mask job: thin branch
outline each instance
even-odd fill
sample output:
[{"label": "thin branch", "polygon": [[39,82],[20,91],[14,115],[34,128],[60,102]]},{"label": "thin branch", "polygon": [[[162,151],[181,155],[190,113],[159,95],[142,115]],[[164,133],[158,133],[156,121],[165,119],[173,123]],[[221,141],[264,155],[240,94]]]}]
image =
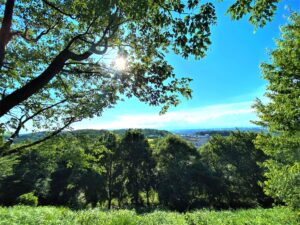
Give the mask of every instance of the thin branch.
[{"label": "thin branch", "polygon": [[93,63],[84,62],[72,61],[74,62],[69,62],[65,63],[66,66],[71,65],[82,65],[93,66],[97,66],[97,64]]},{"label": "thin branch", "polygon": [[46,35],[58,25],[58,20],[56,23],[51,26],[47,29],[43,31],[34,38],[27,37],[27,35],[28,29],[26,28],[24,32],[19,31],[15,31],[10,34],[13,36],[19,36],[21,37],[25,40],[29,42],[37,42],[45,35]]},{"label": "thin branch", "polygon": [[31,147],[32,147],[48,140],[57,135],[66,128],[72,123],[75,122],[76,118],[75,117],[71,117],[67,123],[62,127],[55,131],[54,131],[47,136],[41,139],[25,145],[12,149],[9,150],[3,153],[2,156],[11,155],[16,153],[21,150]]},{"label": "thin branch", "polygon": [[19,116],[18,116],[12,112],[8,112],[7,115],[17,120],[19,120]]},{"label": "thin branch", "polygon": [[62,100],[58,102],[47,107],[41,109],[36,112],[22,121],[23,118],[21,118],[25,116],[24,115],[18,120],[20,121],[16,130],[15,131],[10,137],[8,142],[12,142],[10,144],[13,142],[14,138],[18,137],[19,133],[21,129],[24,125],[27,122],[43,112],[54,107],[67,101],[67,99],[63,99],[65,100]]},{"label": "thin branch", "polygon": [[72,19],[76,19],[77,17],[73,15],[66,12],[65,12],[58,7],[56,6],[52,3],[46,0],[42,0],[45,4],[49,6],[60,13],[71,18]]},{"label": "thin branch", "polygon": [[98,71],[87,71],[76,69],[72,70],[68,70],[65,69],[61,71],[67,73],[72,74],[76,73],[83,74],[99,74],[101,75],[104,74]]},{"label": "thin branch", "polygon": [[90,44],[92,44],[96,41],[94,40],[95,41],[90,41],[86,39],[83,37],[79,37],[79,41],[80,40],[84,42]]},{"label": "thin branch", "polygon": [[68,86],[60,76],[59,74],[57,77],[57,78],[61,83],[65,91],[69,96],[70,92],[68,89]]},{"label": "thin branch", "polygon": [[[70,59],[77,61],[81,61],[87,58],[93,54],[94,53],[100,55],[104,54],[107,51],[108,47],[108,39],[106,36],[110,30],[113,24],[114,20],[115,19],[111,19],[109,23],[103,32],[102,36],[99,41],[93,44],[92,45],[89,50],[81,54],[77,54],[70,51],[69,50],[70,55]],[[78,39],[83,37],[85,35],[80,34],[80,35],[75,36],[67,46],[67,49],[70,49],[69,48],[73,42],[74,42]],[[103,42],[104,40],[104,45],[102,50],[98,50],[97,47],[99,47]],[[111,36],[116,32],[119,25],[118,23],[113,32],[110,36]],[[115,14],[114,12],[114,16],[119,12],[119,8],[117,8]],[[87,33],[89,29],[89,26],[86,32]],[[89,25],[91,26],[93,22]]]},{"label": "thin branch", "polygon": [[74,42],[79,39],[80,39],[84,38],[82,37],[89,33],[89,31],[93,24],[96,20],[98,18],[94,18],[88,26],[85,32],[77,35],[71,39],[69,43],[67,44],[66,49],[69,49]]},{"label": "thin branch", "polygon": [[100,45],[98,44],[96,44],[92,45],[91,50],[92,52],[96,54],[101,55],[105,53],[106,53],[106,52],[108,48],[108,39],[106,38],[104,38],[104,46],[101,47],[105,47],[101,50],[99,50],[96,48]]}]

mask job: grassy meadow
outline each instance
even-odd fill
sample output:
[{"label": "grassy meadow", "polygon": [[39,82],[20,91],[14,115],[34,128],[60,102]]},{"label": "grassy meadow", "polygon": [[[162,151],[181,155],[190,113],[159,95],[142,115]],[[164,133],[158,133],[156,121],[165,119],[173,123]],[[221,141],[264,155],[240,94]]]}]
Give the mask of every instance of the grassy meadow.
[{"label": "grassy meadow", "polygon": [[105,211],[98,209],[94,209],[74,211],[67,208],[59,207],[50,207],[46,206],[42,207],[18,206],[12,207],[4,207],[0,208],[0,225],[9,225],[26,224],[30,225],[43,224],[53,224],[74,225],[78,224],[109,225],[298,225],[300,221],[299,216],[293,211],[288,208],[283,207],[279,207],[268,209],[254,209],[230,211],[219,211],[199,210],[183,214],[174,212],[159,211],[155,211],[151,213],[139,214],[132,210],[125,210]]}]

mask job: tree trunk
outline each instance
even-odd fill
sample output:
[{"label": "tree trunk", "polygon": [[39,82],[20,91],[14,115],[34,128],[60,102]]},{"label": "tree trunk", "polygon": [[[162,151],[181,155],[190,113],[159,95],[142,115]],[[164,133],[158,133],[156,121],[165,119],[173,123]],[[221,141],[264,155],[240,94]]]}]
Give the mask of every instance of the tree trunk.
[{"label": "tree trunk", "polygon": [[121,208],[121,203],[122,199],[120,198],[118,198],[118,207]]},{"label": "tree trunk", "polygon": [[111,158],[109,162],[108,177],[108,207],[109,211],[111,209],[112,195],[112,162]]},{"label": "tree trunk", "polygon": [[150,202],[149,197],[150,199],[149,194],[149,190],[146,190],[146,196],[147,206],[148,208],[150,206]]},{"label": "tree trunk", "polygon": [[108,202],[108,207],[109,211],[111,208],[111,204],[112,200],[110,196],[109,195]]},{"label": "tree trunk", "polygon": [[5,6],[4,16],[2,21],[2,25],[0,31],[0,70],[2,67],[4,62],[6,45],[8,45],[7,44],[11,38],[11,29],[13,12],[15,1],[16,0],[7,0]]}]

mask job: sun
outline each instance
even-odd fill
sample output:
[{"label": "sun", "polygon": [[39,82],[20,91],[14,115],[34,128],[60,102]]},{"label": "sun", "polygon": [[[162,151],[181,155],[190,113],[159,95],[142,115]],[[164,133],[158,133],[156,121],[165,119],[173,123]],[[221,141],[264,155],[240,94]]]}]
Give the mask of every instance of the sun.
[{"label": "sun", "polygon": [[121,71],[126,69],[126,63],[127,65],[126,60],[124,57],[120,56],[118,56],[115,61],[115,66],[117,70]]}]

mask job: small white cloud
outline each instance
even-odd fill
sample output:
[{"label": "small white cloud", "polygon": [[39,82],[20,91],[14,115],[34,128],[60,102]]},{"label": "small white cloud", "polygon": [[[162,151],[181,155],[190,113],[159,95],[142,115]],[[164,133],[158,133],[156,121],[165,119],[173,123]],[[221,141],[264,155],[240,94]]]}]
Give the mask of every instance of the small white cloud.
[{"label": "small white cloud", "polygon": [[98,123],[89,123],[85,124],[84,121],[75,125],[74,128],[79,129],[87,128],[94,129],[109,129],[132,128],[150,128],[173,129],[185,128],[214,127],[226,127],[247,126],[251,126],[250,120],[255,119],[255,114],[251,106],[254,102],[240,102],[238,103],[222,104],[185,110],[167,112],[165,115],[151,114],[145,114],[123,115],[117,116],[109,121],[103,121],[101,124],[101,119],[96,121]]}]

